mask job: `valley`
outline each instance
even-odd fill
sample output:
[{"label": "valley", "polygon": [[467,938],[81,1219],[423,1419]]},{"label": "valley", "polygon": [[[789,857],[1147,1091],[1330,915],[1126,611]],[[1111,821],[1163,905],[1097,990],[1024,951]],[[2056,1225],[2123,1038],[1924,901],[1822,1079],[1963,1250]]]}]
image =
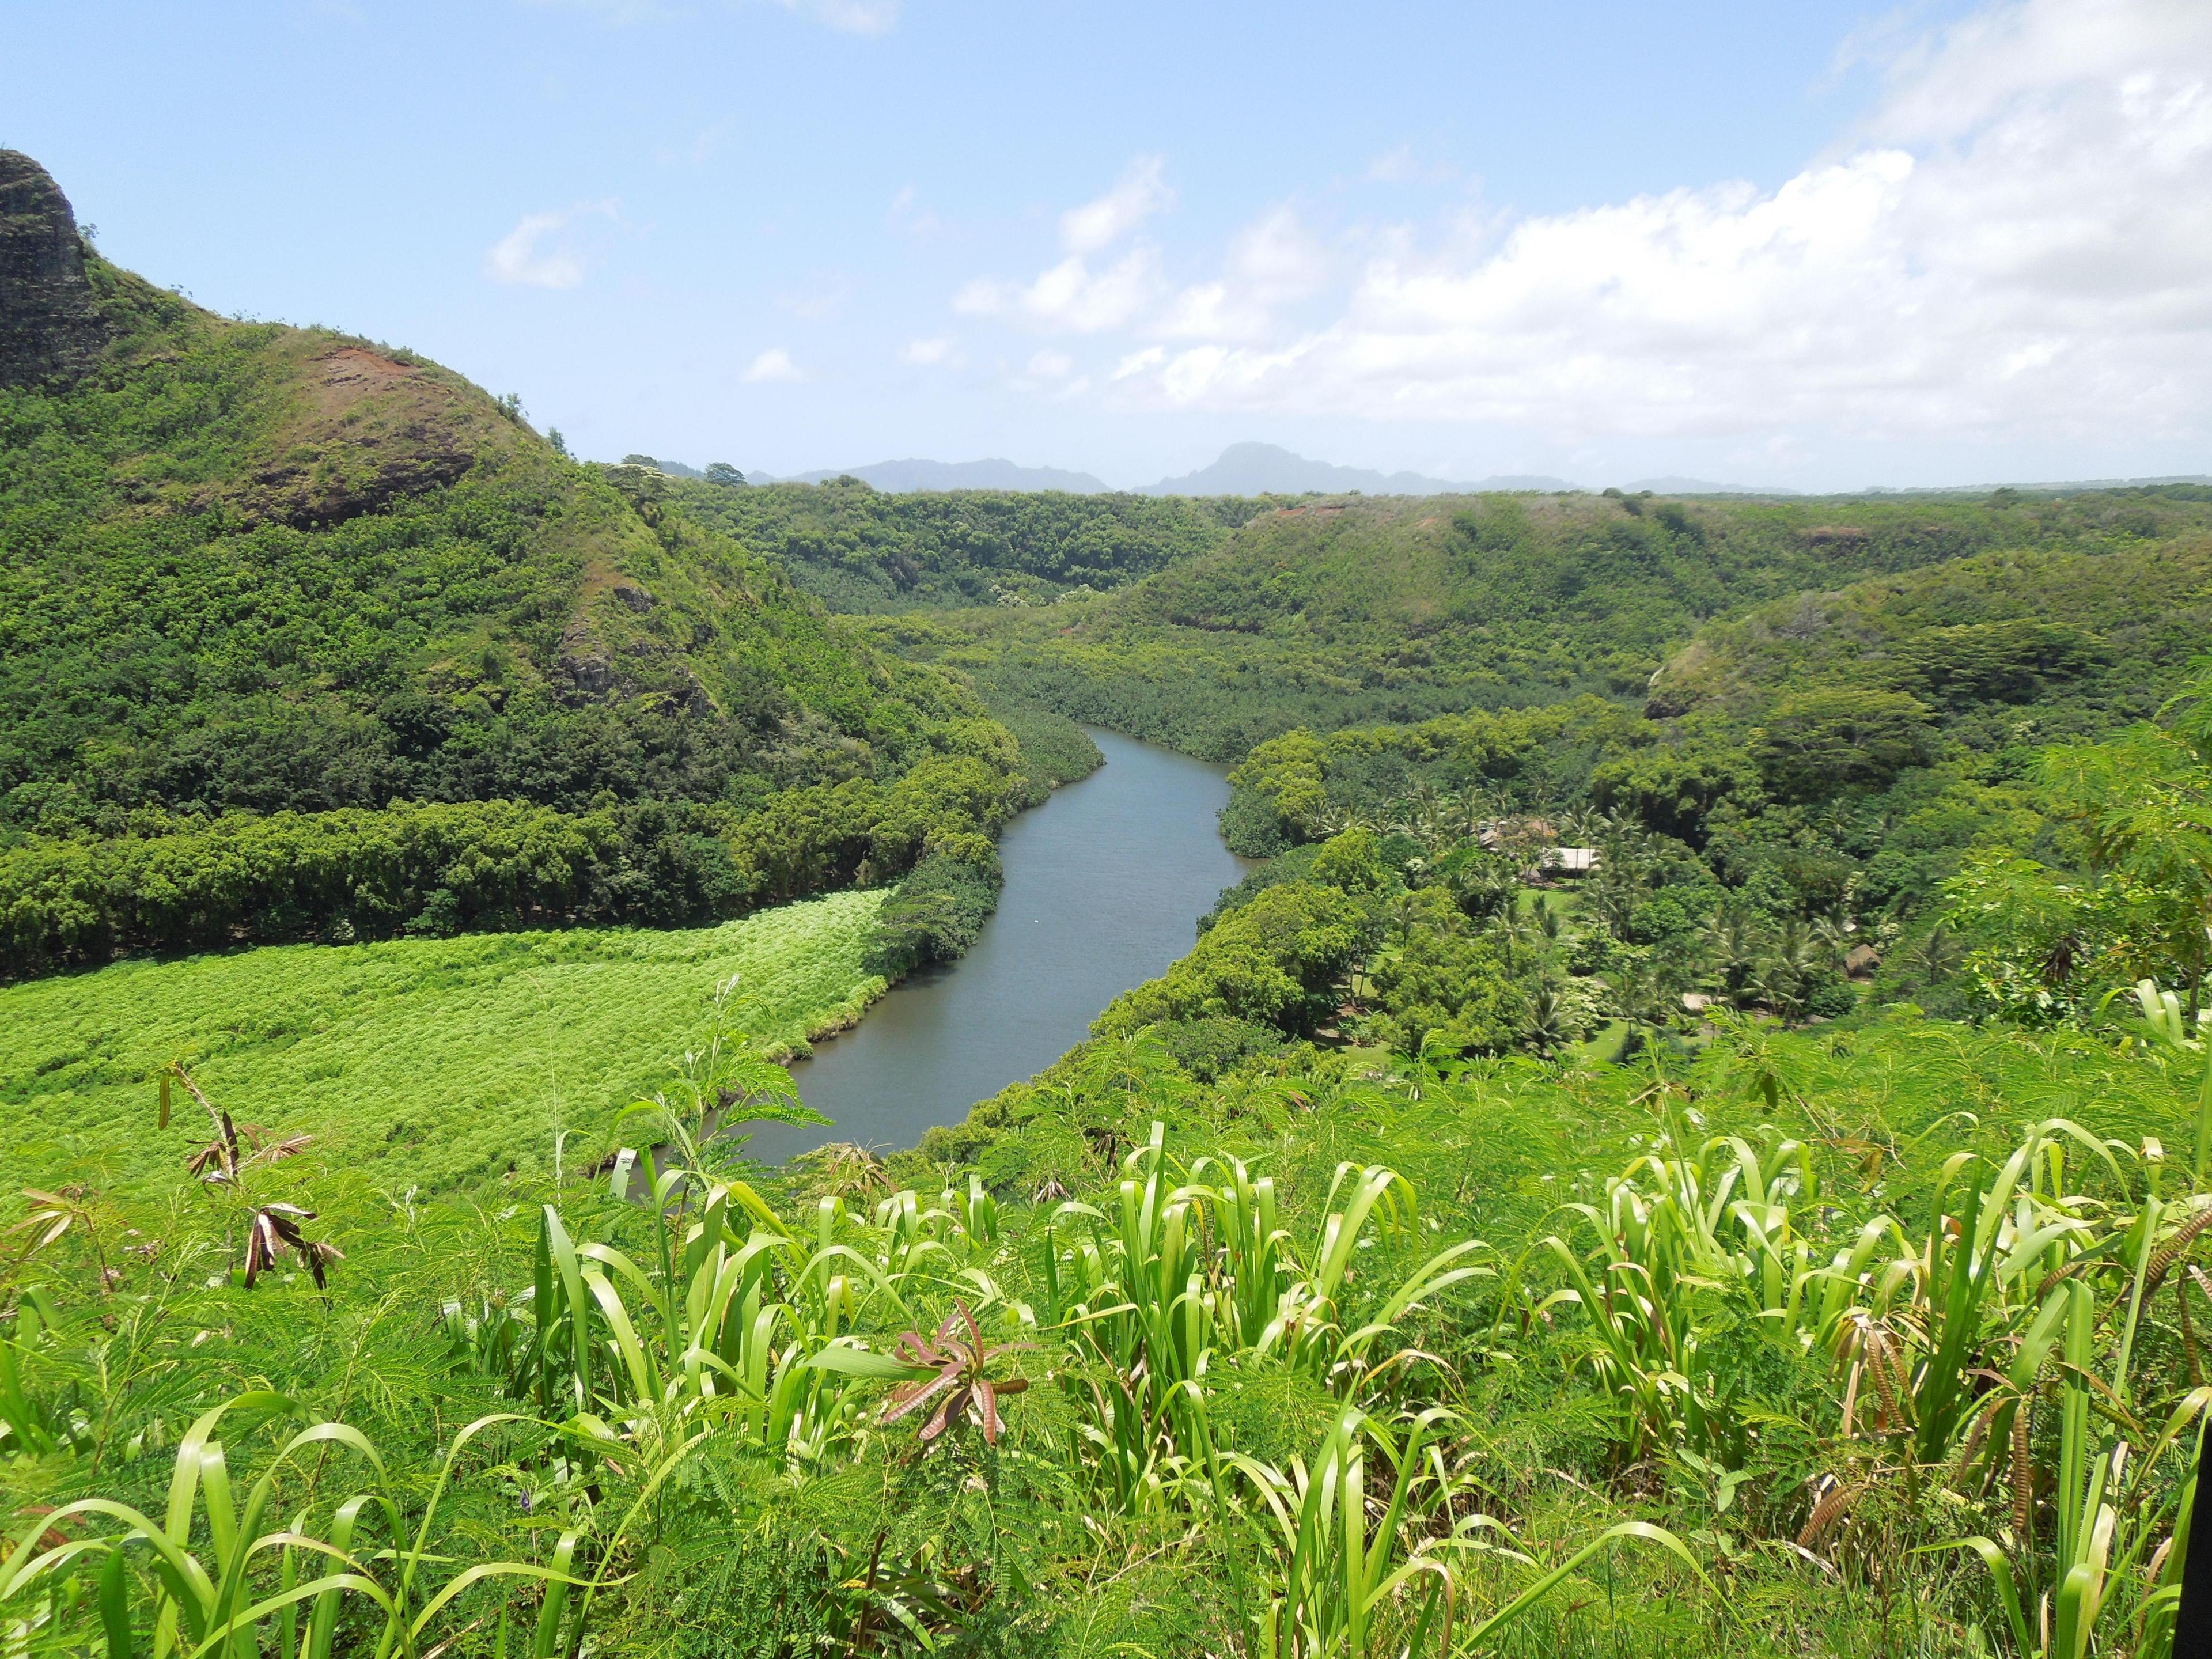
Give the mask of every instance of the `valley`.
[{"label": "valley", "polygon": [[16,1198],[0,1217],[0,1613],[12,1651],[137,1656],[1024,1655],[2171,1654],[2196,1503],[2212,1219],[2212,487],[1784,496],[1452,489],[1421,474],[1371,475],[1407,495],[901,489],[583,460],[501,398],[410,351],[331,331],[226,319],[104,258],[42,167],[0,155],[0,1136]]}]

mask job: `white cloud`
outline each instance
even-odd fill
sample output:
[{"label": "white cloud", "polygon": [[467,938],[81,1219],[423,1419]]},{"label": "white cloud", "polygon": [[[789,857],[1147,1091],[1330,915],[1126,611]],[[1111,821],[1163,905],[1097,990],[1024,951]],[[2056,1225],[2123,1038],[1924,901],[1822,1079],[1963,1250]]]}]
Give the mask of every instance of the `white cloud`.
[{"label": "white cloud", "polygon": [[1110,378],[1117,381],[1132,378],[1164,363],[1168,355],[1164,347],[1152,346],[1127,355],[1118,362]]},{"label": "white cloud", "polygon": [[577,287],[584,278],[584,250],[568,232],[581,220],[617,217],[617,204],[610,201],[578,204],[566,209],[526,216],[485,254],[484,270],[489,280],[504,284],[563,289]]},{"label": "white cloud", "polygon": [[857,34],[877,35],[889,32],[896,24],[902,8],[902,0],[776,0],[785,9],[810,17],[832,29]]},{"label": "white cloud", "polygon": [[1172,206],[1176,194],[1164,181],[1164,158],[1156,154],[1136,157],[1104,196],[1062,213],[1060,222],[1061,241],[1067,252],[1079,255],[1095,252],[1119,240],[1155,212]]},{"label": "white cloud", "polygon": [[1575,442],[1607,434],[1807,440],[2212,438],[2212,7],[2177,0],[2002,0],[1893,58],[1881,105],[1850,143],[1769,191],[1741,182],[1705,185],[1501,224],[1462,221],[1376,239],[1326,326],[1290,329],[1274,313],[1323,264],[1285,232],[1273,287],[1265,252],[1183,293],[1138,338],[1192,340],[1175,351],[1152,343],[1122,359],[1121,394],[1170,404],[1509,424]]},{"label": "white cloud", "polygon": [[[1142,240],[1102,269],[1093,270],[1091,261],[1135,228],[1146,216],[1172,204],[1175,195],[1163,182],[1164,159],[1157,155],[1139,156],[1104,196],[1061,214],[1059,230],[1067,256],[1025,284],[994,277],[975,277],[954,294],[955,311],[977,316],[1012,315],[1047,330],[1091,332],[1130,326],[1153,309],[1168,288],[1158,250]],[[895,214],[906,199],[902,191]]]},{"label": "white cloud", "polygon": [[1093,271],[1081,255],[1070,256],[1025,286],[988,278],[972,280],[955,294],[955,310],[971,315],[1016,314],[1047,329],[1092,332],[1129,325],[1150,307],[1166,287],[1157,249],[1138,246],[1106,269]]},{"label": "white cloud", "polygon": [[1029,361],[1026,372],[1033,378],[1048,380],[1065,380],[1073,371],[1073,362],[1066,353],[1047,349],[1036,352]]},{"label": "white cloud", "polygon": [[1288,206],[1277,206],[1233,237],[1224,275],[1219,280],[1188,287],[1178,294],[1158,324],[1158,332],[1168,337],[1249,340],[1267,334],[1279,309],[1320,292],[1335,264],[1330,252]]},{"label": "white cloud", "polygon": [[757,355],[742,375],[743,381],[749,384],[796,383],[806,378],[794,362],[787,349],[781,346],[764,349]]},{"label": "white cloud", "polygon": [[921,367],[957,366],[961,361],[956,341],[950,336],[915,338],[900,349],[899,361],[909,365]]}]

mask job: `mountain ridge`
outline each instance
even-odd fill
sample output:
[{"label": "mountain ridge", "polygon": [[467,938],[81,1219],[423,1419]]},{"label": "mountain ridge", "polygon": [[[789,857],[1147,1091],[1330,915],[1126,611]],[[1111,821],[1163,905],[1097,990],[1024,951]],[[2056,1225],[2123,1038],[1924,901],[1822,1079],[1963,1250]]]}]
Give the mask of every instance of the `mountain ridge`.
[{"label": "mountain ridge", "polygon": [[[1547,474],[1498,474],[1470,483],[1444,480],[1407,471],[1389,473],[1313,460],[1273,444],[1247,442],[1231,445],[1209,465],[1193,472],[1118,491],[1092,473],[1050,467],[1022,465],[999,457],[968,462],[945,462],[914,458],[843,468],[816,469],[785,476],[755,471],[746,475],[749,483],[819,484],[849,477],[887,493],[935,493],[958,490],[1033,491],[1058,490],[1073,494],[1121,494],[1147,496],[1252,496],[1317,493],[1417,495],[1531,491],[1542,493],[1577,490],[1583,487]],[[663,470],[690,478],[699,476],[696,469],[674,463],[657,462]],[[1739,493],[1726,486],[1711,486],[1715,493]]]},{"label": "mountain ridge", "polygon": [[1167,478],[1133,492],[1142,495],[1243,495],[1361,493],[1370,495],[1425,495],[1519,490],[1547,491],[1577,488],[1566,481],[1540,475],[1502,475],[1473,483],[1443,480],[1408,471],[1389,473],[1313,460],[1277,445],[1250,441],[1230,445],[1212,464],[1193,472]]}]

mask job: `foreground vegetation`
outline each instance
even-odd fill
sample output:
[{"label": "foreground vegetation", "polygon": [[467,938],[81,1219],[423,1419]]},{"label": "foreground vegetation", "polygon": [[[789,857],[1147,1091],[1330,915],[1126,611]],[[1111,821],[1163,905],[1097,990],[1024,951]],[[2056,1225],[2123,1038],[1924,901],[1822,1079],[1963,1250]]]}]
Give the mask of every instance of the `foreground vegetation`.
[{"label": "foreground vegetation", "polygon": [[[777,1089],[774,1072],[710,1041],[618,1133],[672,1147],[645,1206],[518,1170],[471,1204],[400,1199],[310,1152],[135,1205],[81,1191],[42,1196],[16,1247],[0,1463],[19,1511],[0,1594],[22,1647],[300,1645],[472,1651],[1197,1653],[2165,1651],[2197,1424],[2203,1203],[2192,1192],[2191,1105],[2159,1066],[2104,1042],[1905,1022],[1817,1038],[1731,1024],[1686,1068],[1572,1072],[1522,1061],[1378,1076],[1314,1050],[1206,1086],[1144,1036],[1102,1043],[1062,1069],[1061,1111],[1018,1128],[1020,1183],[834,1148],[773,1179],[696,1140],[700,1102]],[[210,1133],[178,1074],[170,1155]],[[155,1138],[152,1082],[136,1109]]]}]

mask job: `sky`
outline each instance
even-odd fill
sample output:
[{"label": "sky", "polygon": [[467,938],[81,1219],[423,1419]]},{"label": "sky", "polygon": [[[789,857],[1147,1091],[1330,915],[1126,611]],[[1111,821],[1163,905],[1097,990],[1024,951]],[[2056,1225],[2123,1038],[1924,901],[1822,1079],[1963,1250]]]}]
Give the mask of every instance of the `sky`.
[{"label": "sky", "polygon": [[1259,440],[1334,462],[1462,479],[1539,471],[1596,486],[1667,473],[1812,490],[2212,472],[2212,4],[2206,0],[1933,0],[1894,9],[1815,0],[1322,4],[942,0],[213,0],[203,4],[0,0],[0,141],[46,163],[109,257],[223,313],[329,325],[426,353],[522,404],[586,457],[646,454],[780,473],[908,457],[1054,465],[1130,487],[1203,465],[1230,442]]}]

